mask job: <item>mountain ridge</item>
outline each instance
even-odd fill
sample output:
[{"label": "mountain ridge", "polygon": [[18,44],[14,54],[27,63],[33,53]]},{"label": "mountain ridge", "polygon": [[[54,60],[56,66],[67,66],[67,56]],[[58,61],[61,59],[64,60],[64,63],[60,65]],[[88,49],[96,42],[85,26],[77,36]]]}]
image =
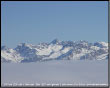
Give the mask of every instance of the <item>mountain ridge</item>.
[{"label": "mountain ridge", "polygon": [[61,41],[57,39],[54,39],[52,42],[48,43],[42,43],[35,45],[31,44],[23,43],[18,44],[16,48],[12,49],[5,46],[1,46],[1,62],[13,62],[17,63],[32,62],[42,61],[53,60],[104,60],[108,58],[108,43],[104,42],[100,42],[90,43],[87,41],[82,40],[78,41]]}]

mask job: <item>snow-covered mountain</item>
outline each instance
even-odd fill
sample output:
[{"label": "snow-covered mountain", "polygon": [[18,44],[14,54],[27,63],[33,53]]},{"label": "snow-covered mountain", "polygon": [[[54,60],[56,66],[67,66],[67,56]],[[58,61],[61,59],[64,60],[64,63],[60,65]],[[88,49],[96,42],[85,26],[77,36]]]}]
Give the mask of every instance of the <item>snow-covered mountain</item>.
[{"label": "snow-covered mountain", "polygon": [[108,57],[108,43],[102,42],[100,42],[90,43],[86,41],[81,41],[83,40],[74,42],[72,41],[60,41],[57,39],[53,40],[52,42],[48,43],[42,43],[35,45],[30,44],[22,43],[18,45],[17,46],[17,47],[13,49],[7,48],[9,47],[3,46],[1,48],[1,62],[34,62],[39,61],[56,60],[98,60],[107,59]]}]

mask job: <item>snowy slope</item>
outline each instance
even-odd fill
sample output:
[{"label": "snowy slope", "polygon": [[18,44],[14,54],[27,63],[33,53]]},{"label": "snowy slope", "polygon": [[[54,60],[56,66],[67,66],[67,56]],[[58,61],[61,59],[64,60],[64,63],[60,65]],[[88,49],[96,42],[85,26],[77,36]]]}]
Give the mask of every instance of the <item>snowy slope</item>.
[{"label": "snowy slope", "polygon": [[3,46],[1,52],[1,62],[19,62],[25,58],[21,57],[19,53],[12,49],[8,48],[5,46]]},{"label": "snowy slope", "polygon": [[6,46],[2,46],[1,49],[1,58],[2,56],[1,61],[4,62],[34,62],[38,61],[55,60],[59,60],[66,59],[71,60],[69,59],[76,60],[94,60],[92,59],[100,60],[107,59],[108,57],[108,43],[102,42],[89,43],[86,41],[81,41],[83,40],[74,42],[72,41],[60,41],[57,39],[53,40],[52,42],[48,43],[42,43],[35,45],[23,43],[17,45],[17,47],[13,49],[7,48]]}]

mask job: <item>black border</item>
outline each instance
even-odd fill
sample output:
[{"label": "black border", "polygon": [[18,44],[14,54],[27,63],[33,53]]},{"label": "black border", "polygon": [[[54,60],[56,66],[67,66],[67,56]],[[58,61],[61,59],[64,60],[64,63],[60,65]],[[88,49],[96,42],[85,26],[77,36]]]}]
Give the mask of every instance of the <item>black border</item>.
[{"label": "black border", "polygon": [[[108,86],[92,86],[94,87],[90,86],[78,86],[74,87],[73,85],[73,87],[69,86],[71,87],[66,86],[68,87],[64,86],[57,86],[59,87],[52,86],[56,88],[57,88],[61,87],[59,88],[110,88],[110,55],[109,57],[110,53],[110,34],[109,36],[110,30],[110,19],[109,14],[110,16],[110,10],[109,12],[110,8],[110,0],[100,0],[101,1],[108,1]],[[17,86],[12,86],[8,87],[6,86],[4,87],[0,87],[3,88],[43,88],[41,87],[46,88],[53,88],[51,86],[47,87],[48,86],[42,86],[38,87],[34,86],[36,87],[23,86],[25,87],[21,86],[23,87]],[[46,1],[44,0],[32,0],[33,1]],[[99,1],[99,0],[86,0],[88,1]],[[4,1],[9,1],[7,0],[1,0],[1,2]],[[15,0],[18,1],[24,1],[26,0]],[[81,0],[73,0],[76,1],[83,1]],[[57,0],[52,0],[55,1],[59,1]],[[31,1],[31,0],[27,0],[27,1]],[[63,0],[58,0],[61,1]],[[70,1],[72,0],[67,0]],[[83,0],[85,1],[87,1],[85,0]],[[11,1],[12,0],[10,0],[10,1]],[[50,0],[47,0],[48,1]],[[66,0],[64,0],[64,1],[65,1]],[[2,3],[1,4],[2,6]],[[1,32],[1,31],[0,30],[0,32]]]}]

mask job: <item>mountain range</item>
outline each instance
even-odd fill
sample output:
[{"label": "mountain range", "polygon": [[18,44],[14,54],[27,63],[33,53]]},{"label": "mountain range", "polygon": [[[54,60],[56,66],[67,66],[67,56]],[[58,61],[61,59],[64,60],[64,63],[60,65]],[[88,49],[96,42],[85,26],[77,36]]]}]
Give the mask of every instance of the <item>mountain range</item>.
[{"label": "mountain range", "polygon": [[23,43],[18,44],[16,48],[12,49],[7,47],[8,46],[1,46],[1,61],[2,63],[5,62],[23,63],[32,62],[42,61],[55,60],[103,60],[108,59],[108,43],[104,42],[100,42],[90,43],[87,41],[79,40],[81,41],[61,41],[57,39],[54,39],[52,42],[48,43],[40,43],[36,45],[31,44]]}]

